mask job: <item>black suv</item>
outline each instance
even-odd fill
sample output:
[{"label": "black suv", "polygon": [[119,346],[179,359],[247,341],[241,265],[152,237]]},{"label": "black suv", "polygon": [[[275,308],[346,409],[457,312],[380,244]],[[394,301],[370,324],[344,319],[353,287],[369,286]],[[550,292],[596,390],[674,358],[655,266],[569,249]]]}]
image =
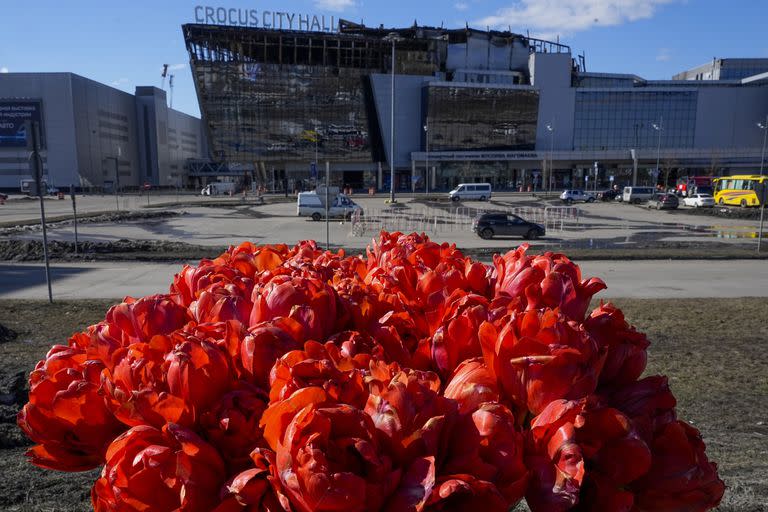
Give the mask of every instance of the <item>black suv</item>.
[{"label": "black suv", "polygon": [[525,220],[518,216],[513,214],[497,213],[488,213],[480,216],[473,221],[472,230],[484,239],[490,239],[496,236],[521,236],[526,239],[535,239],[545,235],[545,227]]}]

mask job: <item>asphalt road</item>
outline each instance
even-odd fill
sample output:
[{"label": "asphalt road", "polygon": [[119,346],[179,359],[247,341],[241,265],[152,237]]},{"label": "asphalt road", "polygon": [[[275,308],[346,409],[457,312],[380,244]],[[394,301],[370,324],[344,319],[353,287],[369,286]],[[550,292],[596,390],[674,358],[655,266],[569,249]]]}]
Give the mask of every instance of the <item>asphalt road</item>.
[{"label": "asphalt road", "polygon": [[[599,294],[597,298],[647,298],[768,297],[768,263],[758,260],[716,261],[686,261],[649,260],[645,261],[588,261],[581,264],[583,277],[595,276],[602,278],[609,288]],[[109,298],[121,299],[126,296],[141,296],[166,292],[175,273],[181,268],[181,264],[96,262],[92,263],[57,263],[52,265],[52,283],[54,299]],[[0,264],[0,299],[47,299],[47,294],[43,264]]]}]

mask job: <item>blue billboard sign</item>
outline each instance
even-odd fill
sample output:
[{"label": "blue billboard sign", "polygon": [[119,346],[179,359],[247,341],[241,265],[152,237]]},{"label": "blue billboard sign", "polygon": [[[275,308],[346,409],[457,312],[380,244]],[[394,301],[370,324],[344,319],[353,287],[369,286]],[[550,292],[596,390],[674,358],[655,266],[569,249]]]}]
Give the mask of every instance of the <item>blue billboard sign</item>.
[{"label": "blue billboard sign", "polygon": [[35,121],[41,124],[41,147],[45,147],[45,141],[44,132],[42,128],[42,115],[41,102],[33,100],[4,100],[0,99],[0,147],[5,148],[25,148],[27,145],[27,136],[25,126],[26,121]]}]

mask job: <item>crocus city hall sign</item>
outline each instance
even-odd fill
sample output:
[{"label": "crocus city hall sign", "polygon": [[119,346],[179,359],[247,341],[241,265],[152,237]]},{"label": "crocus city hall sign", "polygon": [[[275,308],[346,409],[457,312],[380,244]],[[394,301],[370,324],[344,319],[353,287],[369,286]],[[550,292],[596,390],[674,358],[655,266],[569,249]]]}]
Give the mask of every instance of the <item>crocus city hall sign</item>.
[{"label": "crocus city hall sign", "polygon": [[333,32],[337,30],[334,16],[304,14],[276,11],[239,8],[214,7],[197,5],[194,9],[196,23],[243,26],[248,27],[259,27],[267,29],[284,30],[314,31]]}]

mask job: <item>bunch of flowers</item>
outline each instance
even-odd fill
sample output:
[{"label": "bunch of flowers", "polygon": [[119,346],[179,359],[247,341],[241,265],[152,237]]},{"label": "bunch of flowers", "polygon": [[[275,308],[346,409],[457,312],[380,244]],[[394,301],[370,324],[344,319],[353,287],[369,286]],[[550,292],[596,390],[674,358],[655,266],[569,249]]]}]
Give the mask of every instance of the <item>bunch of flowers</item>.
[{"label": "bunch of flowers", "polygon": [[708,461],[699,431],[676,418],[674,398],[664,376],[644,377],[648,339],[628,324],[620,310],[607,303],[588,313],[592,296],[606,287],[600,279],[583,279],[579,268],[562,254],[527,255],[526,246],[494,258],[492,266],[471,260],[451,245],[434,243],[422,235],[383,232],[362,257],[322,251],[311,240],[292,247],[243,244],[196,266],[185,266],[174,278],[168,294],[126,300],[108,310],[105,320],[71,337],[66,346],[55,345],[30,375],[30,400],[18,415],[18,424],[36,444],[27,454],[36,466],[77,472],[104,466],[91,491],[96,511],[423,511],[506,511],[525,498],[532,511],[600,510],[611,511],[704,511],[717,506],[725,490],[714,463]]}]

